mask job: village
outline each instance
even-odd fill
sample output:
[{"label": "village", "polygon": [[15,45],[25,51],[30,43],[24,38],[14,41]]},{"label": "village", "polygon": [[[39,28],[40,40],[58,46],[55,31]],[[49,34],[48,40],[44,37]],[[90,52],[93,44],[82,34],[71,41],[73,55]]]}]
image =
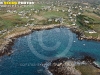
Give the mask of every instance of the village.
[{"label": "village", "polygon": [[[0,13],[1,13],[0,18],[1,20],[0,23],[0,35],[2,36],[9,32],[11,32],[9,31],[14,29],[12,28],[21,27],[25,27],[37,25],[43,25],[58,24],[74,26],[77,28],[81,29],[83,33],[85,33],[87,35],[94,35],[92,36],[96,35],[97,36],[95,37],[100,36],[99,34],[97,34],[99,30],[98,31],[94,28],[93,27],[95,23],[97,26],[100,22],[99,21],[100,17],[96,14],[92,13],[92,11],[96,13],[96,12],[100,11],[99,7],[90,7],[92,6],[88,3],[72,3],[68,1],[69,2],[63,2],[57,1],[55,2],[34,2],[34,4],[30,5],[20,5],[20,7],[15,7],[9,8],[1,6],[0,9],[1,10]],[[98,17],[94,17],[94,18],[98,19],[97,23],[93,20],[88,20],[93,16],[87,15],[91,12],[94,16],[96,15]],[[84,22],[83,22],[79,20],[79,16],[84,15],[86,14],[87,17],[82,19],[84,19]],[[10,21],[12,19],[15,21]],[[4,8],[6,9],[4,11],[3,7]],[[93,21],[95,22],[94,24],[93,22]],[[83,23],[85,25],[82,25]],[[1,22],[2,21],[4,21],[4,22]],[[6,23],[5,21],[7,21]],[[82,24],[80,23],[82,22]],[[93,24],[92,26],[92,22]],[[94,11],[95,10],[97,11]]]}]

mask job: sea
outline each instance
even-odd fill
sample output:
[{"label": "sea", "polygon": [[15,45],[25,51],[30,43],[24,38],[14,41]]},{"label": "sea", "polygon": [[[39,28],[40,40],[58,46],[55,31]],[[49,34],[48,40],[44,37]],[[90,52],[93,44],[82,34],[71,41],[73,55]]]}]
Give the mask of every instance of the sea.
[{"label": "sea", "polygon": [[49,30],[45,30],[35,31],[32,33],[28,35],[21,37],[17,38],[14,42],[14,45],[12,47],[12,54],[10,56],[6,55],[0,57],[0,75],[53,75],[53,74],[49,72],[48,67],[51,63],[51,61],[59,58],[66,57],[66,58],[81,59],[85,57],[85,56],[89,56],[95,59],[95,63],[99,65],[100,65],[100,42],[87,40],[78,40],[77,36],[76,34],[71,32],[68,28],[61,27],[59,28],[54,28]]}]

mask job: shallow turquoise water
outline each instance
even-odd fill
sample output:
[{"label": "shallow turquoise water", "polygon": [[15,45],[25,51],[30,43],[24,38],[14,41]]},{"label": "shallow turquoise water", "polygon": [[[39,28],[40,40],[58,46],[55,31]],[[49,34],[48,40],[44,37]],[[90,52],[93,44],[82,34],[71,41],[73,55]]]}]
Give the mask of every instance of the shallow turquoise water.
[{"label": "shallow turquoise water", "polygon": [[0,58],[1,59],[0,64],[0,75],[47,75],[45,68],[43,68],[43,63],[47,62],[50,58],[50,60],[52,59],[62,57],[67,57],[71,58],[72,57],[76,59],[79,59],[84,57],[85,56],[90,56],[96,59],[96,62],[100,63],[100,42],[90,41],[85,41],[87,40],[80,41],[77,39],[75,34],[74,34],[66,28],[55,28],[53,29],[41,31],[36,31],[29,35],[22,37],[18,38],[15,42],[14,46],[12,47],[14,52],[11,56],[4,56]]}]

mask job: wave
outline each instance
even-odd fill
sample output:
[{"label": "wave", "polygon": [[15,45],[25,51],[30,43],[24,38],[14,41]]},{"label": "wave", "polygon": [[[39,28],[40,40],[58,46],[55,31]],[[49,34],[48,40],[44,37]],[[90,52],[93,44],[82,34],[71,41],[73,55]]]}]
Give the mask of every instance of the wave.
[{"label": "wave", "polygon": [[93,64],[95,67],[100,69],[100,64],[96,61],[94,61]]},{"label": "wave", "polygon": [[46,75],[53,75],[49,70],[48,68],[51,64],[51,62],[47,62],[42,66],[46,69],[45,70]]}]

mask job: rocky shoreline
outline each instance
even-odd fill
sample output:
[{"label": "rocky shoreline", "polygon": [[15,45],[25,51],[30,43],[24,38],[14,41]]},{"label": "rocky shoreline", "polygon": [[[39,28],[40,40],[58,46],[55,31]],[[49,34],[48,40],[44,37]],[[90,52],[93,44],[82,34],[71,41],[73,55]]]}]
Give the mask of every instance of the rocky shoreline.
[{"label": "rocky shoreline", "polygon": [[21,37],[29,34],[35,31],[44,30],[53,29],[51,28],[55,28],[59,27],[57,28],[61,27],[65,27],[69,28],[72,32],[76,34],[79,40],[83,40],[83,39],[87,40],[91,40],[100,41],[100,39],[96,38],[85,37],[81,30],[80,30],[75,26],[65,25],[57,24],[54,24],[50,25],[40,25],[25,27],[19,27],[20,31],[17,30],[17,31],[11,34],[9,33],[2,39],[0,39],[0,40],[4,41],[0,44],[0,56],[4,55],[5,54],[11,55],[9,54],[13,53],[11,51],[11,47],[14,43],[14,40],[18,38],[19,37]]},{"label": "rocky shoreline", "polygon": [[96,41],[100,41],[100,37],[96,38],[92,37],[93,36],[86,37],[83,32],[84,31],[79,30],[81,29],[75,28],[72,27],[70,30],[77,35],[78,39],[81,40],[91,40]]},{"label": "rocky shoreline", "polygon": [[[21,37],[29,34],[35,31],[39,31],[39,30],[48,30],[48,29],[52,29],[52,28],[61,27],[62,25],[61,24],[56,24],[56,25],[47,25],[46,27],[45,25],[29,26],[29,27],[21,27],[21,28],[19,28],[20,29],[20,31],[17,30],[17,31],[11,34],[9,33],[3,39],[1,39],[3,41],[2,44],[0,44],[0,56],[3,56],[4,54],[10,55],[12,53],[12,50],[11,50],[12,48],[11,47],[14,44],[14,40],[17,39],[18,37]],[[68,28],[69,26],[67,26]],[[17,32],[18,31],[18,32]]]},{"label": "rocky shoreline", "polygon": [[50,72],[54,75],[83,75],[80,71],[75,68],[77,66],[81,66],[85,65],[86,67],[86,64],[88,68],[88,65],[94,66],[96,69],[100,69],[100,68],[96,66],[97,65],[92,62],[96,61],[92,58],[88,56],[87,56],[85,57],[84,58],[84,59],[77,60],[73,59],[69,58],[71,59],[65,58],[60,58],[52,61],[51,64],[48,68]]},{"label": "rocky shoreline", "polygon": [[[97,38],[96,40],[92,38],[83,37],[84,35],[79,29],[74,26],[66,25],[57,24],[55,25],[49,25],[47,26],[43,25],[39,26],[41,25],[27,27],[18,28],[22,30],[19,31],[18,29],[18,32],[12,33],[13,34],[7,33],[9,34],[2,39],[3,41],[1,45],[0,43],[0,56],[6,55],[4,54],[11,55],[12,53],[12,45],[14,45],[15,38],[16,39],[19,37],[21,37],[29,34],[35,31],[44,30],[46,30],[59,27],[66,27],[70,29],[74,34],[75,32],[79,40],[83,40],[83,39],[87,40],[91,40],[100,41],[100,39],[98,40]],[[66,58],[62,60],[61,59],[59,64],[59,60],[59,58],[55,64],[55,60],[53,63],[52,61],[52,65],[51,68],[48,69],[55,75],[66,75],[65,73],[66,73],[65,69],[66,69],[69,74],[66,74],[69,75],[74,75],[72,74],[77,75],[81,75],[81,71],[80,73],[79,71],[75,69],[75,64],[76,66],[75,62],[76,63],[75,61],[71,59],[70,60],[66,59]],[[85,61],[90,64],[99,69],[100,69],[100,67],[92,61],[94,61],[94,59],[90,61],[86,61],[88,57],[85,57],[87,58],[83,58],[85,59],[81,61]],[[59,73],[57,73],[58,71],[57,72],[58,68],[60,70],[61,67],[61,70],[63,65],[64,66],[68,67],[69,66],[69,63],[72,63],[70,64],[74,66],[70,66],[69,68],[63,68],[64,69],[59,72]],[[51,69],[57,69],[55,73],[54,70]],[[67,61],[68,60],[68,62],[65,63],[65,60]],[[89,59],[91,59],[90,57]],[[70,69],[72,70],[69,70]],[[65,74],[62,74],[63,73]]]}]

